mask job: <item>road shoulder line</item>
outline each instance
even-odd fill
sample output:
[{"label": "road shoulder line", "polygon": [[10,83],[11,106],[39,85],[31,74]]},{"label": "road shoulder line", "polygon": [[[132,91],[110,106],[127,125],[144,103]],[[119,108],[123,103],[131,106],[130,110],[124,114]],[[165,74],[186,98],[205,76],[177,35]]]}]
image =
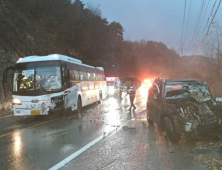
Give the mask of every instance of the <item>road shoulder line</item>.
[{"label": "road shoulder line", "polygon": [[63,160],[49,169],[50,170],[57,170],[64,166],[65,165],[69,162],[74,159],[81,154],[97,143],[103,139],[104,139],[106,135],[102,135],[100,136],[94,140],[83,147],[74,153]]},{"label": "road shoulder line", "polygon": [[44,125],[45,124],[49,124],[47,123],[53,122],[59,119],[54,119],[49,121],[48,121],[34,125],[26,127],[22,129],[13,131],[11,132],[5,133],[7,134],[0,135],[0,138],[8,136],[16,132],[24,130],[33,128]]},{"label": "road shoulder line", "polygon": [[[64,166],[68,163],[73,160],[78,156],[84,152],[97,143],[103,139],[104,139],[108,136],[115,133],[116,132],[120,130],[123,126],[119,126],[121,127],[118,127],[110,132],[109,133],[103,132],[103,135],[100,136],[83,147],[66,158],[49,169],[50,170],[58,170]],[[144,111],[143,110],[143,109],[139,109],[138,112]],[[129,120],[124,124],[128,124],[126,123],[130,121],[133,119]],[[136,115],[135,119],[137,117]]]},{"label": "road shoulder line", "polygon": [[14,115],[12,114],[10,115],[0,117],[0,119],[10,117]]}]

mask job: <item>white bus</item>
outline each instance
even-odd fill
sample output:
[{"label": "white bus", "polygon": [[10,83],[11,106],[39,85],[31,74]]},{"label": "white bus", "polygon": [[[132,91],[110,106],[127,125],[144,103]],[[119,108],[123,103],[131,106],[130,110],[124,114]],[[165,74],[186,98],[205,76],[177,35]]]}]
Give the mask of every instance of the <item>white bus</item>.
[{"label": "white bus", "polygon": [[[66,110],[66,109],[74,111],[81,111],[81,108],[85,106],[104,99],[107,95],[107,89],[104,69],[100,67],[95,67],[84,64],[80,60],[57,54],[53,54],[46,56],[31,56],[19,59],[13,69],[14,74],[13,79],[13,97],[12,101],[15,116],[40,115],[48,115],[50,111],[59,110]],[[4,76],[4,81],[6,81],[8,73],[7,72],[11,69],[6,69]]]}]

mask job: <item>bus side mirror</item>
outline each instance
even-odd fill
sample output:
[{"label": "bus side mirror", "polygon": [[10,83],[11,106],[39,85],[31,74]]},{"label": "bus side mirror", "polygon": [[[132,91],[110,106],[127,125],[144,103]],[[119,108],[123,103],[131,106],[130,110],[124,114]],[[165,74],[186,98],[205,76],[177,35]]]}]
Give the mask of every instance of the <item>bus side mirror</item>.
[{"label": "bus side mirror", "polygon": [[15,67],[12,66],[8,67],[4,70],[3,75],[3,81],[4,83],[7,82],[8,79],[12,79],[13,77],[14,68]]},{"label": "bus side mirror", "polygon": [[69,79],[69,69],[65,68],[64,71],[64,78]]}]

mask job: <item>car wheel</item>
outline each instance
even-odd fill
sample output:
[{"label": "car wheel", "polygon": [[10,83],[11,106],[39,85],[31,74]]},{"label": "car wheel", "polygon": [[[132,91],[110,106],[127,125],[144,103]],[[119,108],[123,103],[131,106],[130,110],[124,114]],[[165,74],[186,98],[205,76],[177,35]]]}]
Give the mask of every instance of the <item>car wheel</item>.
[{"label": "car wheel", "polygon": [[80,113],[82,109],[82,101],[80,97],[78,97],[77,110],[78,113]]},{"label": "car wheel", "polygon": [[181,135],[177,133],[171,120],[169,117],[164,117],[163,121],[164,123],[164,127],[166,131],[167,135],[169,139],[172,143],[177,143],[180,139]]},{"label": "car wheel", "polygon": [[147,109],[147,114],[146,115],[147,121],[149,124],[153,124],[154,123],[149,117],[149,111]]},{"label": "car wheel", "polygon": [[148,122],[149,124],[153,124],[154,122],[152,120],[148,119]]},{"label": "car wheel", "polygon": [[147,110],[146,119],[149,124],[153,124],[153,121],[149,118],[149,114]]}]

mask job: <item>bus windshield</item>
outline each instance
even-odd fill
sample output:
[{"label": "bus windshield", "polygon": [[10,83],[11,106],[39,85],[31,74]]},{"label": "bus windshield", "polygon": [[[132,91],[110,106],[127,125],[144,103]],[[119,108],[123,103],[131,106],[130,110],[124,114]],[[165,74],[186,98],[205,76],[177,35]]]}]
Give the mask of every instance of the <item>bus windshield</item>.
[{"label": "bus windshield", "polygon": [[34,91],[38,91],[53,92],[58,91],[62,89],[61,73],[61,69],[58,63],[49,62],[51,63],[46,62],[46,63],[38,62],[40,63],[25,63],[19,64],[17,65],[14,73],[13,90],[14,93],[18,93],[21,92],[21,93]]}]

